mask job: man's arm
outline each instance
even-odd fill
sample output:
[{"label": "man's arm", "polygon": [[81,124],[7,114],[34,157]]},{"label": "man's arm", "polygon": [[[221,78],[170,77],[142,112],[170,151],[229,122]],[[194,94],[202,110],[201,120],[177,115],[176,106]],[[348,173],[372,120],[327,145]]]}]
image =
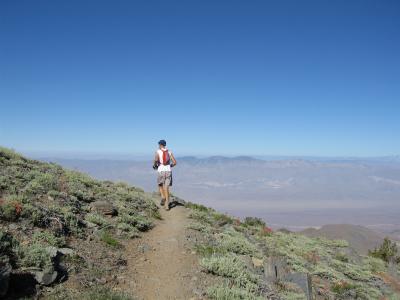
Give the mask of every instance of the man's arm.
[{"label": "man's arm", "polygon": [[158,163],[158,154],[159,153],[155,152],[154,161],[153,159],[153,163],[154,165],[157,161]]},{"label": "man's arm", "polygon": [[155,171],[158,167],[158,153],[156,152],[154,157],[153,164],[153,168]]},{"label": "man's arm", "polygon": [[176,166],[177,162],[173,154],[171,152],[170,155],[172,157],[170,157],[172,161],[173,165],[171,166]]}]

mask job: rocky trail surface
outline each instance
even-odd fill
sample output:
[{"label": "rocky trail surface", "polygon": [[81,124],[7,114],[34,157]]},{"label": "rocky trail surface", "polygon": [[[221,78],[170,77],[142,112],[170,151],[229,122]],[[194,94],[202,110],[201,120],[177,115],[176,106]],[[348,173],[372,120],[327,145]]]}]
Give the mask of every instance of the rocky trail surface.
[{"label": "rocky trail surface", "polygon": [[183,206],[175,206],[169,211],[160,208],[162,219],[155,224],[155,227],[139,239],[131,241],[126,245],[128,259],[128,263],[125,282],[122,287],[123,290],[128,291],[134,295],[139,299],[203,299],[203,288],[207,281],[207,274],[201,272],[198,262],[198,258],[196,254],[192,249],[193,240],[187,229],[189,210]]}]

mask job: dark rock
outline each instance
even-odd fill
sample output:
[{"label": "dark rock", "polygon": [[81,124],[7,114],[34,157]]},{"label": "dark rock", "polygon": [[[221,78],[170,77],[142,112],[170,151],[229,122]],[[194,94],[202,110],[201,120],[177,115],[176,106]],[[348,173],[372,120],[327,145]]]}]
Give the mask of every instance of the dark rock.
[{"label": "dark rock", "polygon": [[35,295],[37,295],[37,289],[39,286],[34,278],[33,274],[30,272],[13,270],[10,275],[9,284],[7,295],[7,299],[34,299]]},{"label": "dark rock", "polygon": [[289,268],[285,259],[281,257],[278,257],[272,256],[267,258],[264,262],[264,271],[265,277],[267,281],[273,283],[277,281],[282,280],[285,276],[287,274],[290,272],[290,268]]},{"label": "dark rock", "polygon": [[53,269],[55,268],[49,268],[44,270],[38,271],[33,271],[33,274],[36,280],[39,284],[47,286],[47,285],[51,285],[56,279],[58,274],[58,272]]},{"label": "dark rock", "polygon": [[57,248],[53,246],[48,246],[50,247],[46,247],[46,251],[51,258],[55,258],[56,257],[58,253],[58,249]]},{"label": "dark rock", "polygon": [[287,274],[284,276],[284,280],[290,282],[294,283],[300,287],[304,292],[307,298],[307,300],[312,300],[312,283],[310,274],[306,273],[296,272],[295,273],[291,273]]},{"label": "dark rock", "polygon": [[8,291],[10,275],[12,268],[8,261],[3,261],[1,262],[0,263],[0,297],[4,296],[7,292]]},{"label": "dark rock", "polygon": [[113,206],[111,202],[103,200],[99,200],[99,201],[92,202],[90,205],[90,210],[94,211],[100,214],[107,215],[116,216],[118,213],[117,209]]},{"label": "dark rock", "polygon": [[395,277],[399,278],[398,267],[398,266],[395,262],[391,261],[388,264],[388,270],[389,274]]},{"label": "dark rock", "polygon": [[58,251],[59,252],[64,255],[72,255],[74,254],[74,250],[69,248],[59,248]]},{"label": "dark rock", "polygon": [[265,277],[267,282],[272,283],[279,281],[284,281],[293,283],[300,287],[304,292],[308,300],[312,300],[312,283],[310,274],[297,272],[293,273],[291,272],[285,259],[281,257],[268,257],[264,263],[264,271]]}]

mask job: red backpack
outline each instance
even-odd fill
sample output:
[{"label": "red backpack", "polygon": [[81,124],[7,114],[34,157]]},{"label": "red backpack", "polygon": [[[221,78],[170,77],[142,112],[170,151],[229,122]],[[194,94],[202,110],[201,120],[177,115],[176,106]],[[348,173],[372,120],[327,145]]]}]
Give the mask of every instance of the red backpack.
[{"label": "red backpack", "polygon": [[170,151],[161,149],[162,153],[162,164],[165,165],[169,165],[170,163],[170,157],[169,152]]}]

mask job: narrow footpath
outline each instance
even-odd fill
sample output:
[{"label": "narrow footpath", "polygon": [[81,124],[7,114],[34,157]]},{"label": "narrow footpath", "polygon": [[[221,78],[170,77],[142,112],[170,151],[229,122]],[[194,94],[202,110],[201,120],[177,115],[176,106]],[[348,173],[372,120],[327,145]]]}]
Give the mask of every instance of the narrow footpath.
[{"label": "narrow footpath", "polygon": [[186,299],[203,299],[201,292],[196,284],[201,284],[199,276],[200,270],[198,263],[198,258],[191,248],[186,235],[186,229],[188,222],[188,218],[189,210],[182,206],[177,206],[168,211],[160,209],[162,220],[157,221],[154,228],[148,232],[144,234],[142,238],[130,241],[127,245],[128,267],[128,274],[130,278],[125,283],[123,289],[130,292],[141,300]]}]

